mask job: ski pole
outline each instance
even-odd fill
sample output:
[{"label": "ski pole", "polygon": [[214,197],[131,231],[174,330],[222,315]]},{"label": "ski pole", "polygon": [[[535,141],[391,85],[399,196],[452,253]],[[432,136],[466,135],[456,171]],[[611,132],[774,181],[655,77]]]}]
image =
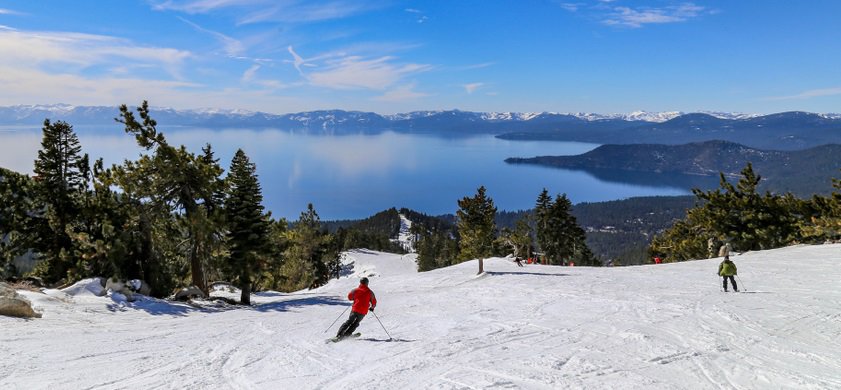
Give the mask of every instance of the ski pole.
[{"label": "ski pole", "polygon": [[743,282],[739,276],[737,274],[736,277],[737,278],[740,285],[742,285],[742,291],[747,291]]},{"label": "ski pole", "polygon": [[389,341],[393,340],[393,339],[387,331],[378,317],[374,311],[372,311],[375,317],[378,321],[385,332],[388,336],[389,337]]},{"label": "ski pole", "polygon": [[331,324],[323,333],[325,333],[337,322],[339,318],[341,318],[344,314],[350,307],[349,305]]}]

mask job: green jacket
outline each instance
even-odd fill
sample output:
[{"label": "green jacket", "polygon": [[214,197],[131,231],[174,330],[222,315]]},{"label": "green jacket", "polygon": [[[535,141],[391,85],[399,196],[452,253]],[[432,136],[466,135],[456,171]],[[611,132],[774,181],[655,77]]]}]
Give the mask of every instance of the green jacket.
[{"label": "green jacket", "polygon": [[718,276],[730,276],[737,275],[737,267],[731,260],[725,260],[720,263],[718,271]]}]

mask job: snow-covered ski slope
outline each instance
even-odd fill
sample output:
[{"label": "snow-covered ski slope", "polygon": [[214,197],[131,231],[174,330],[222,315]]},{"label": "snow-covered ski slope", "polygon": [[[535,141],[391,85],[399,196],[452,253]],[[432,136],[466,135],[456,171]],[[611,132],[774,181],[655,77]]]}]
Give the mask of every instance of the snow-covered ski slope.
[{"label": "snow-covered ski slope", "polygon": [[[52,297],[28,292],[44,318],[30,321],[0,317],[0,389],[221,388],[246,389],[477,389],[494,388],[561,389],[647,388],[668,389],[841,389],[841,245],[793,247],[734,256],[745,293],[722,293],[716,271],[720,259],[620,268],[557,267],[530,265],[520,268],[505,258],[485,261],[486,275],[476,276],[476,261],[425,273],[413,272],[412,257],[365,251],[350,252],[346,257],[355,264],[354,272],[320,289],[289,294],[264,293],[254,298],[255,308],[200,308],[159,301],[124,304],[83,293],[71,297],[52,290]],[[390,340],[372,313],[360,325],[361,338],[335,343],[324,343],[347,317],[346,312],[328,332],[323,332],[347,306],[346,295],[362,275],[369,275],[379,303],[376,313],[394,340]]]}]

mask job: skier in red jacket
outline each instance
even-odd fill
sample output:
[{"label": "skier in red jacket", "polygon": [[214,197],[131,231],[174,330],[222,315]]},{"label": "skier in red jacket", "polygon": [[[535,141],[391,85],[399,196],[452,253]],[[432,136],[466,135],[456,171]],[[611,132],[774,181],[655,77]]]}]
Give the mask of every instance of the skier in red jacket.
[{"label": "skier in red jacket", "polygon": [[348,295],[348,299],[353,301],[351,312],[349,319],[343,323],[338,332],[336,338],[339,339],[346,337],[351,336],[369,310],[373,311],[375,309],[377,302],[374,292],[368,288],[368,278],[363,277],[360,281],[360,285],[356,288],[350,291]]}]

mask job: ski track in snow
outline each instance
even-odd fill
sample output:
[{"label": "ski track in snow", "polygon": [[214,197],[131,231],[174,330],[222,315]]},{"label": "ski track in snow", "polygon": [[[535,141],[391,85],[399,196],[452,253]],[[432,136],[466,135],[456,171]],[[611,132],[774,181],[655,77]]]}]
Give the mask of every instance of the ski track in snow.
[{"label": "ski track in snow", "polygon": [[[741,294],[721,292],[716,270],[721,259],[632,267],[596,268],[529,265],[520,269],[508,259],[486,259],[486,274],[476,276],[476,261],[424,273],[414,272],[414,255],[395,255],[365,250],[349,251],[344,258],[352,272],[320,289],[291,293],[263,293],[255,295],[253,308],[199,307],[154,300],[119,305],[106,296],[24,293],[44,315],[41,319],[25,320],[0,317],[0,389],[124,389],[137,388],[326,389],[370,388],[385,389],[590,389],[594,388],[737,389],[841,388],[841,290],[841,245],[789,247],[733,257],[740,271]],[[349,313],[345,313],[328,331],[324,331],[349,304],[345,295],[367,274],[379,301],[376,313],[393,338],[391,342],[373,314],[366,316],[359,328],[361,338],[325,344]]]}]

